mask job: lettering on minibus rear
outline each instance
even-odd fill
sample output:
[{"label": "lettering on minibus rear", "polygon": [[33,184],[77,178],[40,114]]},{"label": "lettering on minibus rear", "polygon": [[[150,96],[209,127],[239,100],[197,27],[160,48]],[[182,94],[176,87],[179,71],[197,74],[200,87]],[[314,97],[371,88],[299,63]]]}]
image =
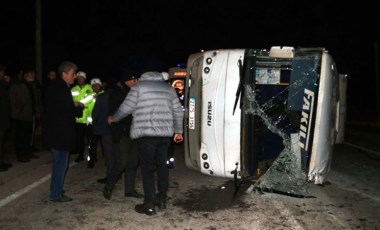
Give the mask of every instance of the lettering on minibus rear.
[{"label": "lettering on minibus rear", "polygon": [[207,121],[207,125],[210,126],[211,126],[212,122],[212,102],[208,102],[208,106]]},{"label": "lettering on minibus rear", "polygon": [[302,109],[302,114],[300,130],[300,135],[299,146],[306,151],[308,151],[309,138],[310,132],[311,122],[313,113],[314,99],[314,92],[310,90],[305,88],[304,92],[305,94],[303,99],[304,103]]}]

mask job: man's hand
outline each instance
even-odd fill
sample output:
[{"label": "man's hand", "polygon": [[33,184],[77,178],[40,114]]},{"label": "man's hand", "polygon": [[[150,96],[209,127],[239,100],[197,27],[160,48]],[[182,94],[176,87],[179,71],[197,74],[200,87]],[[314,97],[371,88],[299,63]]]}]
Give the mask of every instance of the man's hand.
[{"label": "man's hand", "polygon": [[107,120],[109,125],[111,125],[113,121],[113,120],[112,116],[108,116]]},{"label": "man's hand", "polygon": [[175,143],[179,143],[183,141],[183,135],[181,134],[176,134],[178,133],[174,134],[173,140]]}]

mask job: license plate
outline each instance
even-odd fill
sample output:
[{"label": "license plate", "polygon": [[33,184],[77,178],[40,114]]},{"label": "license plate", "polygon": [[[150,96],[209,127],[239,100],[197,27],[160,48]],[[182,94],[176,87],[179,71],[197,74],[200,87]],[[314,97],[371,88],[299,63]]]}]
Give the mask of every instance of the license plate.
[{"label": "license plate", "polygon": [[189,123],[188,125],[189,129],[195,129],[195,98],[190,98],[189,103]]}]

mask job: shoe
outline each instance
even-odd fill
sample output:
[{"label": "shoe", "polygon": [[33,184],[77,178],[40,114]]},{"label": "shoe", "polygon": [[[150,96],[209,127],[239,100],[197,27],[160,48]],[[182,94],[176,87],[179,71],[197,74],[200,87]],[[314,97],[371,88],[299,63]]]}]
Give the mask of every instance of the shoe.
[{"label": "shoe", "polygon": [[98,184],[99,183],[105,184],[107,181],[107,177],[104,178],[100,179],[97,180]]},{"label": "shoe", "polygon": [[112,194],[112,189],[108,188],[105,186],[103,190],[103,197],[108,200],[111,200]]},{"label": "shoe", "polygon": [[75,160],[75,162],[79,162],[84,161],[84,157],[82,156],[78,156]]},{"label": "shoe", "polygon": [[59,199],[51,200],[53,202],[67,202],[72,201],[72,198],[68,197],[64,195],[62,195]]},{"label": "shoe", "polygon": [[93,168],[95,166],[95,162],[93,161],[89,161],[87,165],[88,168]]},{"label": "shoe", "polygon": [[125,193],[125,197],[131,197],[138,198],[142,198],[145,196],[141,194],[136,191],[132,191],[134,192],[129,192]]},{"label": "shoe", "polygon": [[154,206],[155,205],[149,204],[139,204],[135,206],[135,211],[139,213],[144,214],[151,216],[156,214],[156,212]]},{"label": "shoe", "polygon": [[3,165],[9,168],[13,166],[12,164],[4,162],[5,163],[0,164]]},{"label": "shoe", "polygon": [[3,165],[0,165],[0,172],[7,171],[8,169],[8,168],[5,164],[1,164]]}]

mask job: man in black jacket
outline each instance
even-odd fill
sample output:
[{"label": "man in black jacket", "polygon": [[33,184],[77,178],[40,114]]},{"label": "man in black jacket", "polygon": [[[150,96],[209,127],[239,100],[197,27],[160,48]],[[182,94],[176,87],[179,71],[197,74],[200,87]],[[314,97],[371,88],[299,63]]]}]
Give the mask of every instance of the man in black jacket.
[{"label": "man in black jacket", "polygon": [[59,77],[56,80],[47,90],[45,100],[45,108],[43,116],[43,132],[44,144],[46,148],[50,149],[53,163],[50,190],[50,200],[56,202],[67,202],[73,200],[63,194],[63,186],[69,160],[69,152],[75,150],[75,118],[81,115],[84,106],[78,102],[75,104],[71,95],[70,85],[73,84],[76,77],[77,65],[71,62],[66,61],[61,63],[58,69],[58,73]]},{"label": "man in black jacket", "polygon": [[[143,198],[143,195],[138,193],[135,189],[135,181],[139,160],[137,150],[136,141],[130,139],[130,129],[132,121],[132,114],[119,121],[111,124],[111,130],[112,140],[114,148],[114,159],[116,159],[113,170],[109,170],[111,174],[107,175],[107,180],[103,192],[103,196],[107,199],[111,199],[113,188],[124,171],[124,191],[126,197]],[[125,71],[120,81],[113,90],[110,91],[109,100],[109,115],[112,115],[118,108],[128,94],[130,90],[138,81],[137,76],[127,71]]]}]

